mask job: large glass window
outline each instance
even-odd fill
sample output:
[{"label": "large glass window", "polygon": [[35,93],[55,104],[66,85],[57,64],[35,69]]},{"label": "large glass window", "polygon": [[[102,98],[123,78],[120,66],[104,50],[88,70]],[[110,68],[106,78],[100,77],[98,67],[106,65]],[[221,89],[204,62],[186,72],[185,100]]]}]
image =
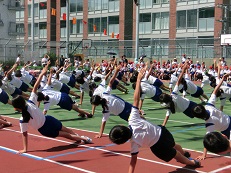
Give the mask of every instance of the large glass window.
[{"label": "large glass window", "polygon": [[196,28],[197,26],[197,10],[188,10],[187,13],[187,28]]},{"label": "large glass window", "polygon": [[[89,33],[103,33],[104,29],[107,29],[107,17],[103,17],[101,18],[92,18],[88,20],[88,29]],[[94,31],[94,24],[95,26],[96,31]]]},{"label": "large glass window", "polygon": [[151,13],[143,13],[145,14],[140,14],[140,21],[139,26],[140,24],[139,28],[140,26],[140,34],[151,33]]},{"label": "large glass window", "polygon": [[186,11],[185,10],[183,11],[177,11],[177,28],[186,28]]},{"label": "large glass window", "polygon": [[161,13],[153,13],[152,16],[152,29],[155,30],[165,29],[169,29],[169,12],[165,12]]},{"label": "large glass window", "polygon": [[214,8],[203,8],[199,9],[199,31],[213,31],[214,29]]},{"label": "large glass window", "polygon": [[70,5],[70,13],[76,13],[77,9],[77,7],[76,0],[71,0],[69,1]]},{"label": "large glass window", "polygon": [[160,0],[153,0],[153,4],[160,4]]},{"label": "large glass window", "polygon": [[110,35],[113,31],[115,33],[113,34],[119,33],[119,16],[109,16],[108,19],[108,32]]},{"label": "large glass window", "polygon": [[143,9],[148,8],[152,8],[152,1],[150,0],[140,0],[140,8]]}]

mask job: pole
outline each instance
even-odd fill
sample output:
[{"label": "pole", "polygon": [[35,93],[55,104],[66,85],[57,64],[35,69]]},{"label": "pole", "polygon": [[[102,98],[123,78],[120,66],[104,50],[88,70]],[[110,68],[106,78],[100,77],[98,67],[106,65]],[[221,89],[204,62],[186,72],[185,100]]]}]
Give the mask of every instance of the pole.
[{"label": "pole", "polygon": [[31,59],[33,57],[34,47],[34,16],[35,18],[34,11],[34,0],[32,0],[31,4],[32,2],[31,7],[31,41],[32,39],[31,44]]},{"label": "pole", "polygon": [[137,1],[136,10],[136,36],[135,51],[135,58],[134,62],[138,62],[139,54],[139,16],[140,4],[139,6],[140,2],[139,4],[140,1],[139,0]]},{"label": "pole", "polygon": [[69,19],[70,13],[69,4],[69,0],[66,0],[66,12],[67,16],[66,21],[66,56],[68,59],[69,53],[69,39],[70,33],[69,35],[70,27],[70,23]]},{"label": "pole", "polygon": [[[228,10],[228,6],[226,4],[224,7],[224,16],[223,21],[224,19],[224,24],[223,31],[224,29],[224,34],[227,34],[227,30],[228,28],[227,25],[228,27],[227,22],[228,17],[227,19]],[[223,53],[223,57],[226,58],[227,58],[227,45],[225,45],[224,48]]]}]

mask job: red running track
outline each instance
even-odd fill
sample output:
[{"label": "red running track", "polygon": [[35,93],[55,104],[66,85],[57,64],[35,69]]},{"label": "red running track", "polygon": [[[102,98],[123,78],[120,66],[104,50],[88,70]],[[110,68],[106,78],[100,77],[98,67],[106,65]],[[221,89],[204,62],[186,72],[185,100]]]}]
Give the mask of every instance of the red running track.
[{"label": "red running track", "polygon": [[[1,160],[0,164],[1,168],[1,172],[20,173],[27,173],[31,172],[42,173],[52,172],[50,173],[63,172],[67,173],[78,172],[85,172],[92,173],[90,172],[105,173],[116,173],[120,172],[123,173],[128,171],[128,167],[130,160],[130,144],[128,143],[121,145],[115,145],[110,142],[107,136],[103,137],[100,139],[94,139],[94,144],[84,145],[79,146],[72,144],[74,143],[63,138],[52,139],[41,136],[38,132],[32,129],[29,129],[29,152],[21,155],[15,153],[22,148],[22,142],[18,120],[19,119],[10,119],[14,126],[12,127],[0,130],[1,137],[0,146]],[[155,172],[160,173],[165,173],[169,172],[174,173],[183,173],[198,172],[203,173],[207,172],[214,173],[218,172],[221,173],[231,173],[231,159],[227,157],[211,155],[206,160],[202,161],[202,167],[195,170],[191,167],[187,167],[173,160],[167,163],[160,160],[153,155],[149,149],[141,149],[136,167],[135,172],[140,173],[151,173]],[[94,138],[95,133],[78,130],[74,130],[76,133]],[[191,150],[192,158],[196,157],[202,153],[199,153]]]}]

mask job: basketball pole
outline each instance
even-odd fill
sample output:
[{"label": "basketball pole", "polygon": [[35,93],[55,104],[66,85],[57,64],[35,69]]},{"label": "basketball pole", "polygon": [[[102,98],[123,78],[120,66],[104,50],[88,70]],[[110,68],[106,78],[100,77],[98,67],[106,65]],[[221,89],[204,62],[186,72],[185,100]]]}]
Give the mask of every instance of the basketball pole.
[{"label": "basketball pole", "polygon": [[69,40],[70,32],[69,34],[70,30],[69,32],[70,28],[70,21],[69,20],[70,16],[69,1],[70,0],[66,0],[66,15],[67,13],[66,17],[67,15],[66,22],[66,56],[68,59],[69,53]]},{"label": "basketball pole", "polygon": [[135,58],[134,63],[137,63],[138,62],[139,54],[139,16],[140,4],[140,0],[137,0],[136,9],[136,36],[135,51]]}]

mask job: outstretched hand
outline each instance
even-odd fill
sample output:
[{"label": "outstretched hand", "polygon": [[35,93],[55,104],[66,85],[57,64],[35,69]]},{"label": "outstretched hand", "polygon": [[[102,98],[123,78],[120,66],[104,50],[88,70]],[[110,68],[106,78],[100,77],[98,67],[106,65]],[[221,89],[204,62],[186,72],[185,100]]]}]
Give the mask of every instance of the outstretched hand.
[{"label": "outstretched hand", "polygon": [[139,73],[137,79],[138,80],[142,80],[142,79],[144,76],[146,72],[146,69],[144,68],[142,68]]}]

